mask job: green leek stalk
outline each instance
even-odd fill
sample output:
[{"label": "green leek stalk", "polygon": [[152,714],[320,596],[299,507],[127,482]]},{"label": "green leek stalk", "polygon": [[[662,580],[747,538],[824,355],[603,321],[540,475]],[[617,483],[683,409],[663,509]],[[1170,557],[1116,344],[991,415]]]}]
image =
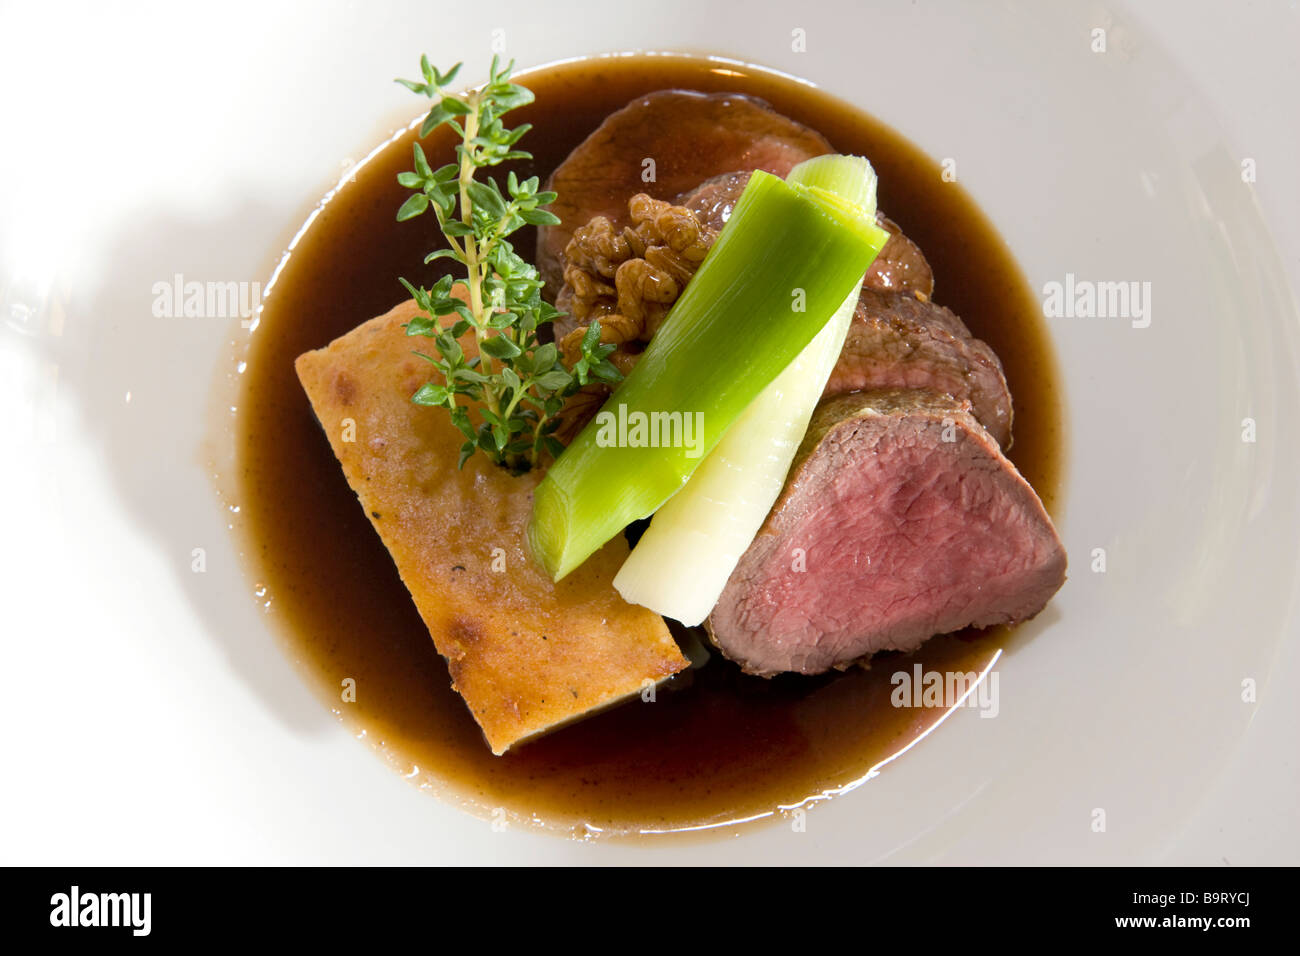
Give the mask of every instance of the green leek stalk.
[{"label": "green leek stalk", "polygon": [[[856,307],[861,285],[860,280],[818,335],[744,411],[684,487],[655,513],[653,520],[612,582],[623,598],[691,626],[701,624],[714,607],[738,561],[753,540],[783,488],[789,468],[839,356]],[[786,181],[825,187],[860,206],[864,217],[875,221],[876,177],[869,163],[860,157],[826,156],[796,166]]]},{"label": "green leek stalk", "polygon": [[754,173],[725,227],[634,369],[554,465],[535,491],[528,538],[535,557],[555,581],[564,577],[630,522],[650,515],[678,491],[753,399],[811,342],[859,281],[889,236],[853,201],[817,185],[791,184],[761,171]]}]

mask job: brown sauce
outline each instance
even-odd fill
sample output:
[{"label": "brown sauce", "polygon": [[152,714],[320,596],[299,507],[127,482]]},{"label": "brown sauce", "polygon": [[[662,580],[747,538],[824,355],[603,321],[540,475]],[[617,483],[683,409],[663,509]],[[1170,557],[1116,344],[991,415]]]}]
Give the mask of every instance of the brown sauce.
[{"label": "brown sauce", "polygon": [[[945,711],[890,706],[890,674],[919,662],[930,671],[981,671],[1010,641],[1006,629],[934,638],[913,655],[878,658],[873,668],[816,678],[750,679],[719,657],[659,694],[655,705],[626,705],[494,758],[460,699],[390,560],[341,473],[293,372],[293,360],[405,299],[397,275],[430,283],[422,258],[436,243],[427,218],[399,224],[393,216],[406,194],[394,177],[411,165],[411,133],[381,151],[327,203],[300,240],[266,300],[249,352],[238,425],[239,491],[255,574],[291,648],[332,708],[376,745],[399,771],[485,816],[495,811],[576,834],[687,829],[769,815],[853,783],[929,729]],[[676,88],[749,93],[823,133],[838,150],[869,156],[880,177],[879,203],[927,255],[936,276],[935,300],[953,309],[1000,354],[1015,401],[1015,442],[1010,456],[1053,513],[1058,513],[1063,454],[1062,409],[1055,363],[1036,299],[1002,239],[960,186],[942,181],[938,164],[883,124],[814,89],[761,71],[697,59],[655,56],[593,59],[530,72],[524,78],[538,102],[511,115],[511,125],[536,124],[521,144],[536,156],[517,171],[544,177],[609,113],[649,90]],[[424,144],[434,166],[451,159],[449,141]],[[340,704],[339,683],[348,676],[357,680],[357,702]],[[534,237],[520,232],[516,247],[531,256]]]}]

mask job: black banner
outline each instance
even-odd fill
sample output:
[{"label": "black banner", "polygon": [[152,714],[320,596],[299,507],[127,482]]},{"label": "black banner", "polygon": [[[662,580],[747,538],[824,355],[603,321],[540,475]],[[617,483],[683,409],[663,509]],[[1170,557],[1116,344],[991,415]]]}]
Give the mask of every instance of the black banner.
[{"label": "black banner", "polygon": [[196,939],[237,942],[289,931],[298,942],[430,937],[451,922],[463,933],[475,924],[494,948],[514,932],[553,940],[561,924],[589,937],[592,928],[658,936],[673,932],[687,909],[710,914],[715,930],[763,941],[767,925],[780,920],[785,935],[801,928],[816,940],[824,931],[819,922],[861,925],[865,945],[881,936],[920,942],[994,932],[1009,938],[1122,939],[1183,945],[1196,937],[1231,946],[1261,929],[1281,930],[1287,923],[1295,873],[1282,869],[881,869],[857,873],[839,869],[811,874],[730,872],[709,877],[660,871],[627,876],[572,869],[559,878],[537,873],[436,873],[410,869],[51,869],[9,869],[3,907],[5,927],[88,942]]}]

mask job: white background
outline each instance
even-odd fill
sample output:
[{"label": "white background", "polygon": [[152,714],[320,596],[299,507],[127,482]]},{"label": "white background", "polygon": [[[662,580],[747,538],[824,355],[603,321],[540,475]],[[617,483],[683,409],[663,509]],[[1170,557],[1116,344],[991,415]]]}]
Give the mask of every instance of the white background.
[{"label": "white background", "polygon": [[[1289,91],[1300,89],[1300,10],[1295,2],[1191,3],[1164,0],[1134,4],[1129,9],[1159,35],[1167,50],[1196,77],[1241,154],[1254,157],[1275,171],[1295,170],[1300,159],[1300,114]],[[1295,811],[1300,802],[1300,694],[1288,692],[1300,681],[1300,642],[1294,633],[1284,645],[1274,678],[1280,693],[1261,703],[1245,743],[1167,858],[1176,864],[1229,865],[1300,862],[1300,822]],[[1295,291],[1300,288],[1300,181],[1296,176],[1264,174],[1256,187]]]}]

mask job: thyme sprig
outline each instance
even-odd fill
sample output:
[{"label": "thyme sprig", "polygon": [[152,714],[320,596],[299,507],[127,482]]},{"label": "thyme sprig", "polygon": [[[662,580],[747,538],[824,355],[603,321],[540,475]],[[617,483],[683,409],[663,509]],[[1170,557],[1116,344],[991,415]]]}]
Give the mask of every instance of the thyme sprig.
[{"label": "thyme sprig", "polygon": [[[438,355],[417,352],[441,373],[442,382],[428,381],[411,396],[416,404],[443,407],[466,439],[460,450],[459,466],[480,449],[496,463],[519,473],[535,466],[545,452],[556,458],[564,447],[554,436],[566,399],[590,382],[616,383],[621,376],[608,358],[615,346],[601,343],[599,322],[592,322],[583,338],[579,358],[568,368],[554,342],[542,343],[537,331],[563,314],[541,298],[543,283],[535,267],[517,254],[507,237],[526,225],[555,225],[561,221],[545,208],[557,194],[539,190],[538,176],[521,181],[510,171],[503,191],[494,177],[475,178],[481,168],[533,157],[516,145],[532,124],[506,128],[503,115],[534,100],[531,90],[510,81],[514,61],[503,67],[494,56],[486,85],[458,96],[447,92],[462,64],[444,74],[431,66],[426,55],[420,59],[423,82],[398,79],[403,86],[434,101],[421,126],[420,140],[446,125],[458,135],[457,161],[433,170],[418,140],[413,146],[414,170],[399,174],[397,182],[413,191],[396,214],[399,222],[433,210],[447,245],[427,255],[425,264],[448,257],[463,266],[468,302],[451,295],[457,277],[445,275],[427,289],[400,279],[423,313],[406,324],[406,334],[432,338]],[[478,354],[468,359],[458,340],[473,329]],[[468,408],[462,397],[477,405],[477,422]],[[441,318],[454,315],[456,320],[448,324]]]}]

